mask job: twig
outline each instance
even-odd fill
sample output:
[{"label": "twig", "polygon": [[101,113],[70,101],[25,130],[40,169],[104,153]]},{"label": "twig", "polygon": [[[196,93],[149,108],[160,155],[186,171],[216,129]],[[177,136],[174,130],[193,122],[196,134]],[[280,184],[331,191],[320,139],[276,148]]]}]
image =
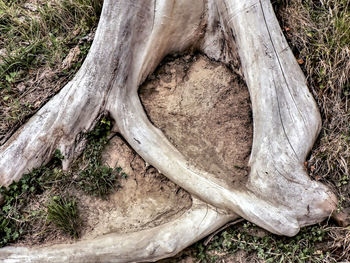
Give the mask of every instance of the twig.
[{"label": "twig", "polygon": [[207,246],[208,244],[215,235],[225,229],[229,227],[230,226],[234,225],[241,222],[245,220],[246,219],[241,218],[239,219],[238,219],[232,222],[228,223],[222,227],[217,230],[213,233],[205,240],[204,245]]}]

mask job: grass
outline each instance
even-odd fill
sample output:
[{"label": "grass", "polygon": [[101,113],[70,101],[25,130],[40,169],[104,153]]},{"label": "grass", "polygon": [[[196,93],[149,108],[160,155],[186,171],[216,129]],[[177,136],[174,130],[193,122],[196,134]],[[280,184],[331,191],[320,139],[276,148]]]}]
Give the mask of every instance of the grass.
[{"label": "grass", "polygon": [[305,61],[301,66],[308,78],[309,86],[321,111],[323,123],[320,139],[312,151],[308,163],[309,172],[314,179],[327,183],[339,196],[339,208],[350,207],[350,189],[349,182],[350,176],[349,172],[350,162],[350,95],[349,90],[350,86],[350,2],[346,0],[301,1],[297,0],[281,6],[279,10],[283,28],[287,29],[286,36],[295,53],[296,57]]},{"label": "grass", "polygon": [[349,127],[350,119],[349,105],[350,95],[349,91],[350,63],[350,2],[345,0],[321,1],[304,1],[296,0],[280,8],[280,15],[283,28],[288,30],[286,36],[295,53],[296,57],[301,58],[305,63],[301,65],[308,79],[309,85],[321,111],[323,122],[323,127],[319,142],[313,150],[309,162],[310,174],[317,180],[328,182],[338,194],[340,198],[350,200],[350,194],[348,190],[350,155],[350,131]]},{"label": "grass", "polygon": [[[69,235],[73,238],[78,238],[79,234],[78,230],[81,223],[78,214],[78,210],[79,204],[74,196],[67,198],[69,192],[82,191],[89,195],[104,199],[107,199],[111,192],[120,188],[118,182],[121,178],[125,179],[127,176],[120,167],[113,169],[108,166],[103,164],[101,157],[102,151],[107,143],[111,127],[111,121],[107,118],[102,118],[91,132],[85,134],[87,141],[86,147],[81,157],[69,171],[63,171],[61,167],[61,163],[64,157],[59,150],[56,150],[52,159],[49,164],[32,170],[30,173],[24,175],[18,182],[13,182],[8,188],[0,187],[0,193],[3,197],[3,201],[0,212],[0,247],[16,242],[29,235],[38,236],[40,242],[57,229]],[[34,200],[41,200],[45,195],[54,196],[47,201],[47,205],[40,204],[39,209],[30,205]],[[84,216],[84,211],[81,211],[81,215]]]},{"label": "grass", "polygon": [[195,262],[261,262],[266,263],[270,262],[291,263],[302,263],[306,262],[315,263],[328,263],[349,262],[350,244],[350,228],[331,227],[326,224],[307,227],[303,228],[295,237],[290,238],[273,235],[251,223],[245,222],[226,229],[217,234],[209,240],[205,239],[198,242],[178,255],[174,258],[161,261],[163,263],[187,262],[186,259],[191,258]]},{"label": "grass", "polygon": [[49,165],[34,169],[33,171],[23,176],[18,182],[13,182],[8,188],[0,187],[0,195],[2,195],[3,199],[0,212],[0,247],[7,245],[9,243],[15,242],[28,232],[31,222],[37,221],[38,217],[42,217],[42,213],[32,213],[35,211],[26,212],[27,205],[30,201],[32,199],[42,194],[46,190],[52,188],[53,185],[65,178],[63,176],[64,174],[62,170],[56,167],[59,162],[60,164],[60,158],[57,158],[59,152],[56,152],[55,157]]},{"label": "grass", "polygon": [[[350,59],[350,2],[346,0],[278,0],[272,2],[287,40],[294,54],[307,78],[309,87],[315,98],[322,115],[323,123],[321,134],[307,161],[307,165],[310,176],[315,180],[328,184],[338,196],[339,201],[338,210],[350,209],[350,186],[349,182],[350,152]],[[240,224],[229,228],[218,234],[208,243],[203,240],[197,243],[173,259],[163,261],[166,262],[176,262],[189,257],[198,262],[328,262],[350,262],[350,227],[338,227],[332,221],[302,229],[297,236],[289,238],[272,235],[249,223]],[[264,232],[262,236],[256,232]]]},{"label": "grass", "polygon": [[79,234],[78,230],[81,223],[78,213],[78,209],[76,201],[74,198],[65,197],[57,196],[53,196],[50,202],[47,206],[47,213],[48,213],[47,217],[48,221],[54,223],[55,225],[66,233],[68,233],[74,238],[78,238]]},{"label": "grass", "polygon": [[54,0],[46,1],[37,0],[29,1],[19,0],[8,1],[0,0],[0,143],[10,136],[13,131],[46,102],[48,98],[58,92],[74,75],[82,63],[90,47],[92,38],[90,36],[97,24],[102,5],[102,0],[64,0],[58,1]]},{"label": "grass", "polygon": [[339,97],[348,96],[350,67],[349,63],[350,45],[350,30],[349,26],[350,20],[350,3],[346,0],[329,0],[317,1],[305,0],[292,1],[281,8],[281,15],[284,27],[290,29],[287,31],[287,37],[292,45],[296,55],[305,61],[303,67],[310,82],[316,91],[328,94],[336,92]]},{"label": "grass", "polygon": [[[316,226],[305,228],[294,238],[278,237],[261,230],[251,223],[247,222],[234,228],[231,228],[222,232],[213,238],[211,242],[205,247],[200,243],[194,255],[202,262],[217,262],[223,254],[235,254],[240,250],[245,252],[246,256],[252,255],[261,262],[271,263],[278,262],[333,262],[329,257],[329,253],[325,252],[314,244],[321,242],[325,239],[326,234],[325,230],[321,229]],[[261,231],[257,236],[256,231]]]},{"label": "grass", "polygon": [[[282,26],[285,30],[285,35],[297,58],[304,61],[301,67],[307,77],[309,86],[315,98],[322,115],[323,124],[321,133],[317,143],[312,150],[307,163],[310,175],[313,179],[328,184],[339,197],[338,211],[350,208],[350,186],[349,182],[350,176],[349,172],[350,162],[350,95],[349,91],[350,85],[350,2],[346,0],[303,0],[295,0],[281,5],[278,12]],[[330,262],[350,262],[350,227],[345,228],[332,226],[319,227],[326,230],[325,239],[327,243],[323,249],[329,252]]]}]

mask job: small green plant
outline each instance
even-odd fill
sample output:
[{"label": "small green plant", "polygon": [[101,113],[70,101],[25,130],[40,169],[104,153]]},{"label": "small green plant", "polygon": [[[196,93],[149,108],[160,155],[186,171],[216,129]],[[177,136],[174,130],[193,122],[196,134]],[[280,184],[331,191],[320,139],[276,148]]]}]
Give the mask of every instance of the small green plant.
[{"label": "small green plant", "polygon": [[118,169],[113,169],[105,165],[91,165],[80,173],[80,180],[79,184],[85,192],[90,195],[100,197],[105,200],[113,188],[114,189],[118,180],[119,174]]},{"label": "small green plant", "polygon": [[298,235],[292,238],[282,237],[267,233],[258,235],[254,234],[259,228],[253,224],[248,222],[239,227],[235,226],[224,231],[214,237],[206,247],[203,243],[197,244],[195,255],[200,262],[216,262],[217,258],[217,254],[224,255],[232,255],[241,250],[249,255],[253,255],[258,260],[262,260],[262,262],[333,262],[328,257],[327,252],[320,249],[318,249],[318,245],[324,241],[326,236],[326,231],[319,226],[315,226],[302,229]]},{"label": "small green plant", "polygon": [[97,196],[106,199],[110,192],[118,186],[117,184],[119,177],[125,178],[128,176],[124,173],[121,173],[123,169],[119,167],[115,169],[103,164],[101,158],[101,153],[108,141],[108,135],[110,134],[111,126],[111,122],[108,118],[103,118],[96,126],[92,131],[86,134],[88,142],[85,150],[83,154],[83,159],[87,161],[86,168],[79,172],[79,185],[84,191],[90,195]]},{"label": "small green plant", "polygon": [[0,211],[0,247],[2,247],[6,245],[11,242],[17,241],[19,237],[23,230],[22,229],[18,229],[13,219],[8,218],[4,213],[3,211]]},{"label": "small green plant", "polygon": [[56,158],[58,157],[62,158],[61,154],[57,149],[51,163],[46,166],[34,169],[29,173],[24,175],[18,182],[14,182],[7,187],[1,186],[0,189],[0,194],[3,199],[0,212],[0,248],[10,243],[15,242],[26,232],[28,226],[32,220],[35,220],[35,215],[28,216],[23,210],[28,201],[35,196],[42,194],[46,189],[51,188],[54,183],[59,180],[63,183],[62,179],[66,180],[62,169],[55,167],[59,164],[61,159]]},{"label": "small green plant", "polygon": [[76,200],[72,198],[58,196],[54,196],[51,200],[47,207],[48,215],[47,219],[54,224],[60,229],[67,233],[74,238],[78,238],[79,235],[78,230],[80,222]]},{"label": "small green plant", "polygon": [[[39,196],[48,190],[52,192],[53,186],[57,195],[50,202],[47,207],[48,221],[53,223],[59,228],[68,233],[74,238],[78,238],[77,226],[79,219],[77,215],[77,205],[74,199],[70,200],[64,197],[60,197],[57,193],[61,192],[63,188],[70,185],[79,187],[90,195],[97,196],[105,199],[113,189],[119,187],[117,183],[119,178],[127,179],[127,175],[123,173],[120,167],[114,169],[104,165],[101,158],[101,154],[107,142],[111,127],[111,121],[105,118],[103,118],[92,131],[86,134],[86,138],[88,142],[82,157],[84,166],[84,169],[77,171],[70,171],[66,172],[61,169],[61,163],[64,158],[63,154],[58,149],[53,153],[53,157],[49,164],[38,168],[33,169],[30,173],[24,175],[18,182],[14,182],[7,187],[0,187],[0,194],[3,198],[0,213],[0,247],[6,246],[7,244],[15,242],[25,235],[29,233],[33,222],[43,223],[45,214],[41,213],[37,214],[30,210],[27,210],[26,206],[30,200]],[[74,174],[79,176],[75,183],[71,184]]]},{"label": "small green plant", "polygon": [[56,149],[54,153],[54,159],[60,161],[64,159],[64,157],[61,152],[60,150]]}]

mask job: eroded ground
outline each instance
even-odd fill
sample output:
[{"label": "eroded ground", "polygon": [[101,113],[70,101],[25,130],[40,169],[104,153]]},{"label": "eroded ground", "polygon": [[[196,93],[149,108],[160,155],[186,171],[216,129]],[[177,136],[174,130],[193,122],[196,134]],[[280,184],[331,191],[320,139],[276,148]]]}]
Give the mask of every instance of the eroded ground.
[{"label": "eroded ground", "polygon": [[[192,201],[191,196],[185,191],[162,175],[154,168],[148,165],[120,137],[117,135],[110,140],[103,153],[102,159],[112,168],[121,167],[128,178],[119,180],[115,190],[104,200],[98,197],[90,196],[72,184],[60,189],[51,188],[40,195],[34,197],[24,210],[30,213],[44,211],[51,197],[55,195],[60,195],[73,197],[77,202],[81,223],[78,230],[80,239],[89,239],[112,232],[123,233],[131,232],[157,226],[164,223],[171,221],[182,215],[185,211],[191,207]],[[38,219],[31,222],[30,232],[18,243],[21,245],[45,245],[57,243],[68,243],[74,241],[68,235],[51,224],[45,223],[45,218],[39,217]],[[77,179],[73,176],[72,181]]]},{"label": "eroded ground", "polygon": [[253,132],[249,92],[243,82],[224,65],[210,60],[201,54],[192,57],[188,56],[172,59],[161,66],[140,89],[140,98],[151,121],[164,132],[166,136],[181,153],[192,163],[230,185],[233,183],[244,182],[248,174],[247,164],[250,156]]},{"label": "eroded ground", "polygon": [[119,137],[116,136],[112,138],[107,146],[103,155],[106,162],[110,167],[122,167],[124,172],[128,175],[127,179],[121,181],[119,190],[109,196],[109,200],[98,200],[95,198],[85,198],[81,199],[81,208],[84,214],[86,227],[81,235],[83,239],[92,238],[104,234],[112,232],[125,233],[152,227],[171,221],[180,216],[191,206],[192,202],[190,195],[185,191],[162,175],[155,168],[146,165],[142,158],[137,154]]}]

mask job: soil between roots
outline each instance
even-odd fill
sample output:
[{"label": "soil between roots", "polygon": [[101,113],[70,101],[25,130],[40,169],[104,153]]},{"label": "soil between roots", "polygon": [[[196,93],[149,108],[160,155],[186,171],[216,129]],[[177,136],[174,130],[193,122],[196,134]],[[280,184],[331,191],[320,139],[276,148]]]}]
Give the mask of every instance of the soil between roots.
[{"label": "soil between roots", "polygon": [[247,164],[250,156],[253,133],[251,108],[249,92],[243,81],[223,64],[218,62],[214,62],[202,55],[196,55],[170,59],[158,68],[140,88],[140,98],[150,119],[156,127],[160,128],[165,135],[182,154],[193,164],[199,168],[214,175],[219,180],[230,186],[237,187],[236,183],[244,183],[248,174]]},{"label": "soil between roots", "polygon": [[[54,195],[66,195],[76,198],[81,223],[78,230],[80,238],[84,240],[110,233],[129,233],[157,226],[174,220],[187,211],[192,206],[192,201],[191,197],[188,193],[161,174],[154,168],[147,165],[139,155],[119,136],[114,136],[109,142],[105,148],[102,156],[103,161],[109,166],[115,168],[120,166],[127,175],[127,179],[120,179],[118,183],[119,187],[105,200],[98,197],[89,196],[83,191],[78,189],[73,185],[68,186],[63,189],[55,189],[55,187],[46,191],[40,196],[33,198],[27,206],[27,211],[36,211],[45,210],[50,197]],[[24,246],[49,245],[61,243],[68,243],[75,242],[69,236],[53,226],[52,224],[47,225],[44,218],[43,220],[33,221],[30,227],[31,231],[16,245]]]},{"label": "soil between roots", "polygon": [[85,228],[82,239],[88,239],[112,232],[121,233],[133,232],[148,228],[154,227],[171,221],[180,216],[191,207],[192,202],[191,197],[188,193],[162,175],[154,168],[146,164],[143,159],[130,148],[120,137],[117,136],[111,139],[104,152],[103,158],[110,167],[122,167],[124,172],[128,175],[128,179],[120,181],[121,185],[121,189],[110,195],[109,200],[104,201],[99,199],[94,202],[88,199],[82,200],[86,217],[87,224],[91,229]]}]

